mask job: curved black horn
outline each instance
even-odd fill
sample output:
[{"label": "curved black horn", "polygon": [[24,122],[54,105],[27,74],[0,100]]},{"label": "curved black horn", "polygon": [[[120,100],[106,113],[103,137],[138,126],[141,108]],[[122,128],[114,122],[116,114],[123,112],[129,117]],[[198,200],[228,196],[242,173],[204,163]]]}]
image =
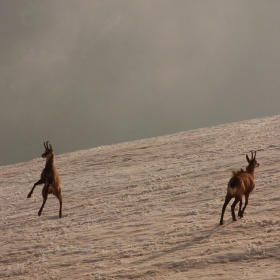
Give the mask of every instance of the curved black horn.
[{"label": "curved black horn", "polygon": [[251,159],[255,159],[256,155],[256,151],[252,150],[250,151],[251,153]]},{"label": "curved black horn", "polygon": [[45,149],[49,149],[49,141],[45,142],[44,141],[44,145]]},{"label": "curved black horn", "polygon": [[251,160],[254,158],[253,154],[253,150],[250,150],[251,156]]}]

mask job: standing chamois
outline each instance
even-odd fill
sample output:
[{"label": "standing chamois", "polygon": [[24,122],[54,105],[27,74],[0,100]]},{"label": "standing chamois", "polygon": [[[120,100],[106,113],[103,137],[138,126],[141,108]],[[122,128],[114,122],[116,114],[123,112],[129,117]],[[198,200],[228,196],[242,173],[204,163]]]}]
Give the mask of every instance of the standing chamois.
[{"label": "standing chamois", "polygon": [[43,184],[44,184],[42,191],[43,201],[43,203],[38,213],[39,217],[40,216],[46,202],[48,195],[48,194],[52,194],[56,196],[58,199],[60,203],[59,216],[61,219],[62,215],[62,198],[60,181],[58,172],[55,166],[54,165],[54,153],[52,147],[49,143],[49,141],[45,142],[44,141],[45,152],[41,155],[43,156],[41,157],[46,159],[46,164],[41,174],[41,177],[39,181],[35,183],[28,195],[27,198],[30,198],[36,185]]},{"label": "standing chamois", "polygon": [[[221,226],[223,223],[223,218],[225,210],[227,205],[234,196],[235,199],[231,207],[232,217],[233,221],[237,221],[235,214],[235,207],[238,202],[240,202],[239,206],[238,217],[242,218],[246,207],[248,203],[249,195],[255,187],[254,178],[254,169],[260,165],[256,160],[256,152],[251,151],[251,160],[246,154],[246,158],[248,162],[248,165],[245,172],[242,168],[240,171],[232,171],[233,175],[228,184],[226,197],[222,209],[220,224]],[[245,196],[245,205],[241,211],[242,204],[242,200],[244,194]]]}]

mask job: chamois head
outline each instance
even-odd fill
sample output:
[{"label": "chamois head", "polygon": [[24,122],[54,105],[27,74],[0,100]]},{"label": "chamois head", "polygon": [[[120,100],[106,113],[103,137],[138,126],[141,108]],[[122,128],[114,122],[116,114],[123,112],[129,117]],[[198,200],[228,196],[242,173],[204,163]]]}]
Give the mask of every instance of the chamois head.
[{"label": "chamois head", "polygon": [[247,163],[248,161],[248,166],[246,167],[246,171],[249,172],[255,171],[253,170],[257,167],[259,167],[259,164],[256,159],[256,151],[250,151],[251,153],[251,159],[249,159],[248,155],[246,155]]},{"label": "chamois head", "polygon": [[53,157],[53,150],[51,144],[50,145],[49,141],[45,142],[44,143],[45,151],[42,155],[42,158],[46,158],[47,159],[51,157],[52,155]]}]

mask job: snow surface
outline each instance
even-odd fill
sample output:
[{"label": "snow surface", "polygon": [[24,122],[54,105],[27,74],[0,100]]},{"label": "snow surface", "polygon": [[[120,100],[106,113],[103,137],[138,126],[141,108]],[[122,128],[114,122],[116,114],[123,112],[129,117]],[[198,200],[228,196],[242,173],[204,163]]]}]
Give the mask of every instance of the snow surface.
[{"label": "snow surface", "polygon": [[[1,230],[0,245],[0,279],[280,279],[280,223],[279,156],[280,116],[264,118],[201,129],[153,138],[107,146],[56,156],[55,161],[62,182],[63,194],[63,219],[58,219],[59,203],[55,196],[50,195],[41,216],[37,214],[42,202],[41,190],[42,185],[35,188],[32,198],[27,199],[27,194],[38,179],[46,161],[40,158],[28,162],[0,167],[1,186],[0,203]],[[257,150],[257,159],[261,166],[255,170],[256,187],[252,193],[243,219],[232,223],[230,211],[231,202],[226,209],[223,226],[219,225],[220,216],[228,181],[231,176],[231,171],[246,167],[247,162],[244,155],[251,150]]]}]

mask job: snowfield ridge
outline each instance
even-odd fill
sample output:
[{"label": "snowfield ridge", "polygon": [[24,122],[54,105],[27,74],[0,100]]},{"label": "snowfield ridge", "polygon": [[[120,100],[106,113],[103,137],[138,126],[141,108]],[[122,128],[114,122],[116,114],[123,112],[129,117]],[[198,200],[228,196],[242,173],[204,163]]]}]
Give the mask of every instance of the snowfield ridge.
[{"label": "snowfield ridge", "polygon": [[[33,185],[38,180],[45,163],[44,159],[39,158],[23,163],[0,167],[0,210],[1,224],[0,279],[208,279],[279,279],[280,271],[280,214],[279,168],[280,150],[280,115],[200,129],[147,139],[94,148],[55,156],[55,164],[59,172],[62,185],[63,205],[63,219],[58,219],[58,200],[50,194],[41,217],[36,214],[42,202],[41,186],[37,186],[31,199],[25,198]],[[256,150],[260,167],[255,170],[256,187],[252,193],[243,218],[235,222],[231,221],[230,206],[226,209],[223,226],[218,225],[228,182],[231,176],[231,171],[246,167],[247,163],[245,156],[251,150]]]}]

